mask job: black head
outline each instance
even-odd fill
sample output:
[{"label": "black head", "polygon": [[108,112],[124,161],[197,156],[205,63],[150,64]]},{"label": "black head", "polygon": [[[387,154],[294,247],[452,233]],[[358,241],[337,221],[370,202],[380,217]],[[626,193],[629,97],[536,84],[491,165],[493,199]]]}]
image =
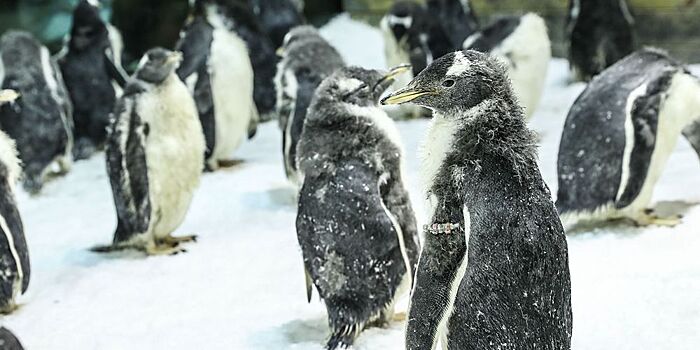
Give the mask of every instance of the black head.
[{"label": "black head", "polygon": [[70,44],[71,49],[82,50],[88,47],[94,43],[107,37],[107,28],[100,15],[100,3],[96,0],[81,0],[73,11],[73,22],[71,30]]},{"label": "black head", "polygon": [[310,25],[302,25],[293,28],[286,34],[283,41],[282,48],[288,47],[295,42],[307,39],[312,39],[319,38],[320,35],[317,29]]},{"label": "black head", "polygon": [[406,37],[411,29],[421,19],[420,17],[426,15],[422,5],[412,1],[397,1],[392,7],[389,12],[385,17],[386,22],[388,27],[392,32],[397,41],[400,41]]},{"label": "black head", "polygon": [[182,55],[180,52],[176,52],[160,48],[153,48],[144,55],[139,64],[136,73],[136,78],[143,81],[154,84],[158,84],[162,82],[175,72],[182,60]]},{"label": "black head", "polygon": [[382,100],[382,104],[388,105],[393,104],[413,103],[440,112],[445,115],[451,115],[474,107],[483,101],[496,96],[500,98],[512,98],[512,93],[507,75],[503,66],[495,59],[486,54],[474,51],[457,51],[444,56],[432,63],[409,83],[407,87],[395,92]]},{"label": "black head", "polygon": [[377,70],[366,69],[358,67],[348,67],[337,70],[320,85],[316,93],[318,95],[324,95],[332,100],[356,105],[364,107],[377,105],[380,97],[393,82],[395,76],[409,70],[411,66],[405,65],[393,69],[389,72],[381,72]]}]

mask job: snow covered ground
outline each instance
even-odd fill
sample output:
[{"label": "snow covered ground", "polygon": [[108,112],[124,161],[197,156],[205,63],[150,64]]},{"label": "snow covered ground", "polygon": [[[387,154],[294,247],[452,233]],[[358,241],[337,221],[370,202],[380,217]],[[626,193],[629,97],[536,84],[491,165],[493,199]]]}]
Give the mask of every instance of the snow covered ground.
[{"label": "snow covered ground", "polygon": [[[236,168],[205,175],[180,234],[199,234],[199,242],[187,246],[189,252],[177,256],[144,258],[134,253],[111,258],[86,251],[89,247],[110,241],[116,221],[103,155],[78,163],[70,174],[49,184],[39,198],[19,193],[19,204],[29,245],[32,267],[30,287],[18,311],[1,321],[18,335],[27,349],[322,349],[327,333],[325,309],[318,299],[306,303],[301,259],[294,228],[295,212],[294,190],[285,181],[280,150],[280,134],[274,122],[262,126],[256,138],[236,152],[245,162]],[[618,225],[599,227],[569,235],[574,321],[573,349],[580,350],[697,349],[700,339],[700,206],[700,162],[691,148],[681,140],[657,188],[655,200],[662,207],[685,212],[684,222],[676,228],[635,228]],[[567,110],[583,86],[567,84],[567,63],[555,59],[551,64],[545,95],[531,125],[541,134],[540,166],[546,180],[555,193],[556,157],[560,132]],[[328,25],[323,32],[340,49],[350,63],[379,67],[384,64],[379,32],[342,16]],[[408,182],[420,225],[423,221],[423,207],[418,190],[416,149],[427,124],[426,120],[398,123],[407,149]],[[368,329],[357,340],[356,349],[402,349],[404,324],[394,323],[387,329]]]}]

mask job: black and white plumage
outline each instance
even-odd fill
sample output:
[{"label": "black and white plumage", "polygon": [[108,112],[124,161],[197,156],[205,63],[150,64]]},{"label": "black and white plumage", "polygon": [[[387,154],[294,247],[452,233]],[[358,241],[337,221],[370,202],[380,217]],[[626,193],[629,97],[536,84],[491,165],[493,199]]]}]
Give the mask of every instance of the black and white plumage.
[{"label": "black and white plumage", "polygon": [[[14,192],[15,185],[21,173],[21,168],[14,142],[4,132],[0,131],[0,233],[0,271],[4,272],[0,276],[0,313],[6,314],[12,312],[16,307],[16,298],[27,290],[30,277],[30,267],[27,246],[22,221],[17,208]],[[13,91],[3,89],[0,93],[0,106],[6,103],[12,103],[19,95]]]},{"label": "black and white plumage", "polygon": [[182,58],[181,54],[156,47],[147,52],[116,106],[107,143],[107,167],[112,187],[118,222],[112,246],[94,248],[100,252],[130,248],[142,250],[149,254],[170,254],[180,252],[179,242],[194,240],[194,236],[178,237],[171,236],[184,219],[203,170],[205,143],[194,100],[175,72]]},{"label": "black and white plumage", "polygon": [[700,80],[692,75],[680,64],[663,52],[653,49],[644,49],[634,53],[613,65],[595,77],[571,107],[564,126],[558,155],[558,184],[557,207],[567,223],[577,220],[600,220],[620,218],[629,218],[641,225],[654,224],[672,225],[678,223],[678,218],[659,218],[647,209],[652,197],[654,187],[683,130],[700,117]]},{"label": "black and white plumage", "polygon": [[184,28],[176,48],[183,53],[184,59],[177,71],[178,76],[188,85],[194,96],[205,137],[207,148],[205,156],[207,168],[215,171],[222,164],[229,163],[234,152],[249,134],[254,134],[258,121],[258,114],[253,97],[254,78],[253,71],[245,42],[225,25],[225,21],[215,5],[197,0],[194,5],[193,15]]},{"label": "black and white plumage", "polygon": [[449,349],[569,349],[572,327],[569,268],[566,238],[548,188],[542,179],[536,160],[536,135],[528,129],[504,68],[495,58],[475,51],[450,53],[431,64],[406,87],[383,100],[387,104],[412,102],[433,110],[433,118],[423,145],[421,173],[430,211],[410,305],[406,339],[407,349],[434,349],[439,342]]},{"label": "black and white plumage", "polygon": [[113,109],[117,96],[125,82],[126,76],[121,67],[121,39],[117,30],[100,18],[99,8],[93,0],[80,0],[73,13],[73,21],[70,35],[63,50],[58,56],[58,63],[73,105],[74,136],[75,142],[74,153],[75,159],[85,159],[97,150],[103,147],[106,136],[106,129],[109,123],[109,116]]},{"label": "black and white plumage", "polygon": [[293,28],[305,23],[304,17],[297,1],[293,0],[250,0],[253,11],[258,18],[262,27],[272,42],[276,49],[282,46],[286,34]]},{"label": "black and white plumage", "polygon": [[304,123],[309,105],[318,85],[335,71],[345,66],[343,59],[337,51],[311,26],[298,26],[288,33],[280,50],[282,57],[278,65],[276,78],[277,104],[277,113],[279,117],[280,127],[283,133],[283,149],[285,172],[288,179],[296,184],[299,184],[296,159],[296,148],[302,133]]},{"label": "black and white plumage", "polygon": [[20,342],[14,334],[5,327],[0,327],[0,344],[2,344],[2,350],[24,350],[24,348]]},{"label": "black and white plumage", "polygon": [[48,49],[40,44],[30,33],[19,31],[8,31],[0,39],[0,88],[16,90],[21,96],[13,103],[0,106],[0,128],[15,140],[23,166],[23,184],[25,189],[32,194],[38,193],[51,173],[67,172],[71,166],[73,141],[72,130],[71,104],[58,67],[51,59]]},{"label": "black and white plumage", "polygon": [[298,162],[303,177],[296,226],[307,275],[307,291],[310,295],[311,281],[326,304],[331,335],[327,345],[328,349],[350,346],[359,333],[367,326],[386,323],[392,319],[394,302],[409,287],[419,248],[414,214],[402,178],[403,155],[399,134],[392,120],[377,105],[378,98],[391,83],[391,78],[397,71],[385,76],[376,71],[350,67],[336,71],[319,86],[309,109],[302,136],[298,148]]},{"label": "black and white plumage", "polygon": [[246,43],[254,74],[254,98],[261,122],[268,121],[274,119],[275,101],[276,96],[274,82],[275,72],[277,61],[274,45],[260,24],[247,0],[197,0],[204,4],[213,5],[221,16],[226,26],[237,34]]},{"label": "black and white plumage", "polygon": [[551,58],[551,46],[545,21],[539,16],[532,12],[522,16],[502,18],[469,37],[464,42],[461,48],[484,52],[501,59],[508,69],[508,75],[511,80],[513,89],[523,109],[526,119],[531,118],[539,103],[543,90],[549,62]]},{"label": "black and white plumage", "polygon": [[634,51],[635,46],[634,42],[633,27],[634,21],[627,4],[626,0],[570,0],[567,18],[567,33],[569,40],[569,62],[577,80],[589,80],[603,70]]},{"label": "black and white plumage", "polygon": [[453,48],[459,48],[467,37],[479,30],[479,24],[474,10],[470,3],[470,0],[427,0],[427,14],[436,19],[444,29],[445,33],[449,38]]}]

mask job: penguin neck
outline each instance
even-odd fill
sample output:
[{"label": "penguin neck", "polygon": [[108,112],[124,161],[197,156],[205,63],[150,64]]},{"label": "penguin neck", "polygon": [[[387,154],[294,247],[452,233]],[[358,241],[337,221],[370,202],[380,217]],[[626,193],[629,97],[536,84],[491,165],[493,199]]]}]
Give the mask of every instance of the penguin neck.
[{"label": "penguin neck", "polygon": [[[446,128],[452,130],[440,132],[444,135],[450,135],[449,146],[442,156],[442,160],[429,179],[429,184],[426,188],[428,193],[442,196],[455,195],[462,196],[466,190],[478,192],[486,183],[481,180],[499,177],[505,181],[521,184],[531,181],[530,177],[537,175],[532,169],[536,166],[536,135],[527,128],[520,108],[516,105],[500,99],[489,99],[467,110],[456,111],[450,115],[445,115],[435,111],[435,119],[431,127],[431,134],[435,133],[434,128]],[[439,140],[431,139],[427,141],[434,144]],[[464,187],[465,182],[476,186]],[[429,135],[430,139],[437,135]],[[488,187],[482,189],[488,192]]]}]

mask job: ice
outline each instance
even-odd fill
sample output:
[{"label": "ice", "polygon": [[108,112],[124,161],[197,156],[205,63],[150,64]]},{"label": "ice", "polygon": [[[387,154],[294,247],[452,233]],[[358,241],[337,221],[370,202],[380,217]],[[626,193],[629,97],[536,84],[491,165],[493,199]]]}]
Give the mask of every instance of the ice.
[{"label": "ice", "polygon": [[[116,221],[103,155],[76,164],[70,174],[47,185],[41,196],[34,198],[20,192],[18,197],[30,251],[32,274],[28,293],[21,298],[22,307],[2,321],[30,349],[274,349],[321,350],[328,332],[324,305],[316,297],[307,305],[301,256],[296,240],[294,187],[288,184],[284,175],[279,132],[275,122],[262,125],[256,138],[236,152],[245,162],[235,168],[204,175],[188,216],[177,234],[199,234],[199,242],[187,245],[188,252],[177,256],[144,258],[135,253],[109,257],[89,253],[87,248],[110,242]],[[696,155],[683,139],[670,160],[653,198],[663,210],[685,211],[683,223],[675,228],[637,228],[619,225],[596,228],[569,236],[574,322],[573,349],[580,350],[696,349],[700,341],[700,216],[700,165]],[[530,124],[541,134],[540,159],[541,170],[552,191],[556,194],[556,159],[561,128],[570,105],[583,88],[583,84],[570,84],[567,63],[553,59],[541,105]],[[345,55],[348,63],[383,68],[384,62],[380,32],[343,15],[328,24],[321,32]],[[407,181],[421,228],[424,208],[419,191],[417,148],[428,123],[424,120],[398,123],[406,149]],[[369,328],[358,338],[355,349],[403,349],[404,323],[393,323],[386,329]],[[397,309],[406,310],[405,298]]]}]

